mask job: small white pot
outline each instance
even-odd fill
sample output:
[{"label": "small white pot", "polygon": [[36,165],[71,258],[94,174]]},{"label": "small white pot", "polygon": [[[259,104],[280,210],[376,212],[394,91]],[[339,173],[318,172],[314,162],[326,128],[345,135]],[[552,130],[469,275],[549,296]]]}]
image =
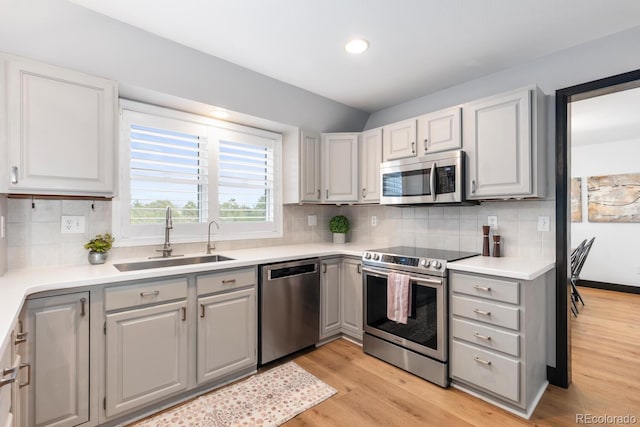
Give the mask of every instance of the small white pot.
[{"label": "small white pot", "polygon": [[346,234],[344,233],[333,233],[333,243],[336,244],[344,244],[346,240]]}]

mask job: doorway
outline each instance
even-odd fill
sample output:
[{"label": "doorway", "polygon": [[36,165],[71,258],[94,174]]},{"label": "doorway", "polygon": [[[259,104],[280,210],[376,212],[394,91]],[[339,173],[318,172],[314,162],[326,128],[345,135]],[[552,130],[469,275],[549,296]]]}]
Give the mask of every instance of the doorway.
[{"label": "doorway", "polygon": [[640,87],[640,69],[625,73],[562,89],[556,91],[556,222],[557,226],[556,243],[556,367],[549,367],[548,376],[551,383],[566,388],[571,382],[571,349],[570,312],[569,307],[571,295],[569,258],[571,245],[570,198],[571,171],[570,116],[571,103],[577,101],[634,88]]}]

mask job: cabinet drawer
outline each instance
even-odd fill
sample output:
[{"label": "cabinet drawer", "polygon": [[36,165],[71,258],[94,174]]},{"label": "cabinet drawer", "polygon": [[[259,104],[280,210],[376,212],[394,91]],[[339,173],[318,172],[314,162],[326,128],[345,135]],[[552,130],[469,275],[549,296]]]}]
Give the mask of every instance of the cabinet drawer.
[{"label": "cabinet drawer", "polygon": [[519,304],[519,283],[515,281],[510,281],[478,276],[463,274],[452,272],[450,277],[451,287],[454,293],[455,292],[515,304]]},{"label": "cabinet drawer", "polygon": [[470,322],[459,319],[453,319],[451,325],[451,334],[453,338],[457,338],[471,343],[495,350],[510,354],[514,356],[519,356],[519,335],[499,330],[482,325],[476,322]]},{"label": "cabinet drawer", "polygon": [[520,378],[520,362],[504,356],[453,340],[451,352],[451,374],[453,378],[457,378],[506,398],[515,402],[519,402]]},{"label": "cabinet drawer", "polygon": [[255,268],[246,268],[244,269],[232,270],[198,276],[196,280],[197,286],[197,294],[200,295],[218,292],[247,286],[256,285],[256,272]]},{"label": "cabinet drawer", "polygon": [[105,310],[107,311],[130,307],[187,298],[187,278],[178,278],[176,279],[150,282],[124,286],[105,288]]},{"label": "cabinet drawer", "polygon": [[452,298],[452,314],[508,328],[515,330],[519,330],[519,308],[501,305],[477,299],[463,297],[454,295]]}]

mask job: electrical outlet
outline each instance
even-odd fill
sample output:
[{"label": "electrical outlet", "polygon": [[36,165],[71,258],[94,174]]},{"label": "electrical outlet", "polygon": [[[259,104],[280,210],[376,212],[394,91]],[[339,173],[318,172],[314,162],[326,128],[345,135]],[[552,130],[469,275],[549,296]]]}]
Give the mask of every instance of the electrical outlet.
[{"label": "electrical outlet", "polygon": [[308,215],[308,226],[316,226],[317,224],[317,215]]},{"label": "electrical outlet", "polygon": [[66,234],[85,233],[85,216],[61,216],[61,234]]},{"label": "electrical outlet", "polygon": [[373,227],[377,226],[377,216],[373,215],[375,216],[371,216],[371,226]]},{"label": "electrical outlet", "polygon": [[538,216],[538,231],[543,232],[549,232],[550,228],[550,220],[549,216]]},{"label": "electrical outlet", "polygon": [[498,217],[494,215],[490,216],[488,216],[487,223],[491,228],[491,230],[495,232],[498,228]]}]

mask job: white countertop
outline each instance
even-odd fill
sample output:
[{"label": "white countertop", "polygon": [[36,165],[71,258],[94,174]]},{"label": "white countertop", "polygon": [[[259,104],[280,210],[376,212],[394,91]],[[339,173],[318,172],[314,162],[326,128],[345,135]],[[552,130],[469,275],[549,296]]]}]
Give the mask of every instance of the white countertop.
[{"label": "white countertop", "polygon": [[[221,254],[234,259],[228,261],[120,272],[109,262],[101,265],[60,266],[35,269],[13,270],[0,277],[0,355],[8,344],[10,329],[16,320],[26,297],[39,292],[75,288],[167,276],[217,270],[313,257],[342,256],[351,256],[360,257],[363,251],[371,248],[371,244],[347,244],[337,245],[330,243],[322,244],[305,244],[222,251]],[[526,258],[494,258],[478,256],[447,264],[450,270],[487,274],[527,280],[531,280],[555,267],[553,261],[537,261]],[[138,261],[149,261],[145,258],[133,260],[115,260],[115,263]],[[185,257],[204,255],[200,254],[185,254]]]},{"label": "white countertop", "polygon": [[[69,289],[102,284],[114,283],[172,275],[210,271],[312,257],[342,256],[346,255],[360,257],[364,250],[369,249],[370,245],[324,243],[326,244],[307,244],[221,251],[220,254],[234,259],[230,261],[197,264],[121,272],[114,267],[113,263],[137,261],[148,261],[147,258],[137,259],[117,260],[100,265],[84,265],[62,266],[16,270],[11,270],[0,277],[0,356],[4,352],[9,339],[12,326],[17,319],[22,306],[27,296],[44,291]],[[201,253],[185,254],[185,257],[204,255]]]},{"label": "white countertop", "polygon": [[555,260],[540,260],[528,258],[504,257],[495,257],[478,256],[446,264],[450,271],[458,271],[485,274],[524,280],[533,280],[555,267]]}]

